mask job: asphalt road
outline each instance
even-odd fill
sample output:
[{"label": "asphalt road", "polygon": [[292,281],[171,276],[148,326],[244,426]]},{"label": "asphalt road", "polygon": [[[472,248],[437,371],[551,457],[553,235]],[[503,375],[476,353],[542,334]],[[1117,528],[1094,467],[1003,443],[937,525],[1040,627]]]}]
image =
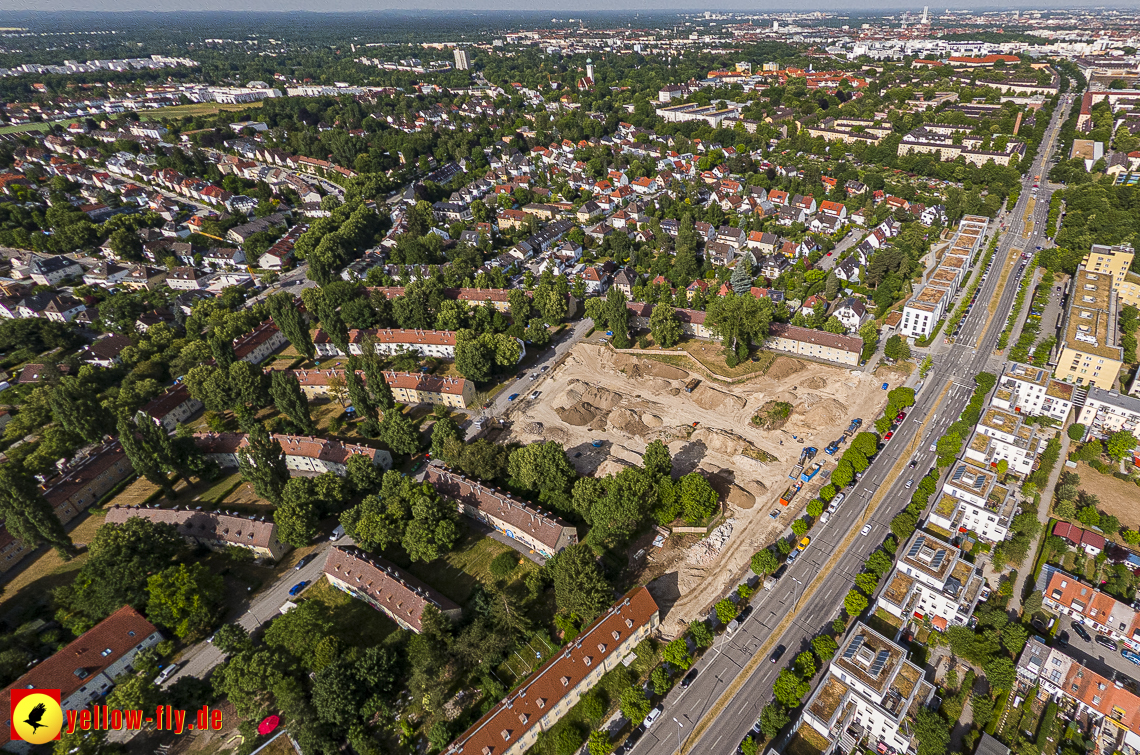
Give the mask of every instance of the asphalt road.
[{"label": "asphalt road", "polygon": [[[964,408],[973,390],[973,374],[1001,367],[1002,358],[993,356],[994,347],[1012,306],[1018,283],[1012,272],[1001,292],[996,291],[1002,267],[1012,246],[1035,248],[1048,212],[1048,189],[1038,189],[1035,229],[1029,240],[1021,237],[1020,226],[1036,175],[1043,173],[1070,102],[1057,108],[1033,167],[1026,173],[1020,198],[1011,215],[1015,227],[1008,229],[999,244],[993,268],[980,288],[979,303],[966,318],[956,344],[943,344],[908,416],[828,522],[813,529],[813,542],[770,591],[753,600],[754,614],[730,637],[722,636],[696,666],[699,674],[687,691],[676,688],[664,699],[664,713],[630,751],[636,755],[667,755],[677,752],[683,739],[686,752],[714,755],[733,754],[771,697],[773,684],[781,669],[836,617],[862,563],[889,533],[889,521],[905,507],[911,495],[904,482],[911,477],[918,478],[935,463],[935,454],[928,449]],[[779,644],[787,649],[778,663],[761,662],[730,699],[720,703],[720,697],[758,651],[770,652]],[[856,536],[830,572],[819,573],[848,534],[870,523],[870,534]],[[917,438],[914,469],[890,481],[894,466]],[[890,488],[873,516],[865,516],[869,501],[884,483]],[[709,716],[716,716],[695,740],[691,738],[695,724]],[[788,614],[794,619],[778,639],[772,633]],[[999,301],[991,320],[985,303],[997,296]],[[945,387],[947,392],[936,412],[932,409]],[[805,590],[815,589],[805,600]]]},{"label": "asphalt road", "polygon": [[[1061,646],[1065,652],[1079,661],[1082,665],[1107,678],[1124,682],[1126,679],[1133,685],[1132,690],[1140,690],[1140,665],[1135,664],[1122,656],[1119,649],[1114,651],[1092,641],[1084,641],[1072,628],[1072,620],[1064,615],[1057,618],[1062,622],[1062,629],[1058,632],[1058,636],[1063,630],[1068,636],[1068,647]],[[1090,627],[1086,626],[1086,631],[1094,639],[1098,633]]]}]

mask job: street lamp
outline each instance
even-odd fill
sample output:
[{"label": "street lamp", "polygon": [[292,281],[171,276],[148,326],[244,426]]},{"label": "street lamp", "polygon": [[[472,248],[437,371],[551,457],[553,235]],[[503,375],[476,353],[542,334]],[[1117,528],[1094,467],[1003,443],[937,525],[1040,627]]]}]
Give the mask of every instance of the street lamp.
[{"label": "street lamp", "polygon": [[799,585],[801,589],[800,597],[795,600],[794,612],[798,612],[799,601],[802,596],[803,592],[804,584],[797,579],[793,577],[790,578],[798,585]]},{"label": "street lamp", "polygon": [[673,717],[673,721],[677,724],[679,728],[677,733],[678,737],[678,754],[681,750],[681,730],[684,729],[684,725],[675,717]]}]

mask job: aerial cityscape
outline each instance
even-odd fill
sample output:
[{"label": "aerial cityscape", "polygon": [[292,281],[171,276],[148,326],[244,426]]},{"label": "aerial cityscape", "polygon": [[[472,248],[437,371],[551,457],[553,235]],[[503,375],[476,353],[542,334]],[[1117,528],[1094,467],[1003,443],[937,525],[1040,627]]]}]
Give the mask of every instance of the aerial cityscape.
[{"label": "aerial cityscape", "polygon": [[852,7],[782,9],[305,9],[272,11],[115,8],[0,10],[0,711],[0,750],[29,755],[1140,755],[1140,44],[1140,8]]}]

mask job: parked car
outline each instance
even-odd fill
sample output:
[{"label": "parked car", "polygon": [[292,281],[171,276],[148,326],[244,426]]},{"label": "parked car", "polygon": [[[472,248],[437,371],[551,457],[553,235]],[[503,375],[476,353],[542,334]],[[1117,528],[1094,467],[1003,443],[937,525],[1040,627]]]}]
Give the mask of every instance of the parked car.
[{"label": "parked car", "polygon": [[1126,648],[1121,648],[1121,655],[1126,659],[1135,664],[1140,665],[1140,655]]},{"label": "parked car", "polygon": [[884,436],[884,441],[890,441],[894,434],[893,430],[887,432]]},{"label": "parked car", "polygon": [[289,590],[289,594],[291,597],[295,597],[305,589],[309,583],[308,581],[301,581],[295,585]]},{"label": "parked car", "polygon": [[1074,621],[1075,622],[1071,622],[1071,627],[1079,637],[1086,642],[1090,642],[1092,638],[1083,626]]},{"label": "parked car", "polygon": [[163,669],[157,676],[154,681],[156,686],[162,686],[167,681],[176,673],[180,666],[176,663],[171,663]]},{"label": "parked car", "polygon": [[315,559],[317,554],[313,553],[307,555],[300,559],[295,567],[295,570],[300,570],[309,563]]},{"label": "parked car", "polygon": [[684,676],[680,683],[681,689],[687,689],[698,676],[698,670],[694,667]]},{"label": "parked car", "polygon": [[811,538],[808,536],[804,536],[797,546],[797,550],[803,551],[807,548],[811,541]]},{"label": "parked car", "polygon": [[1057,634],[1057,641],[1059,645],[1064,646],[1068,646],[1069,642],[1069,636],[1067,632],[1062,631]]},{"label": "parked car", "polygon": [[741,612],[737,618],[742,624],[752,613],[754,609],[752,605],[747,605]]},{"label": "parked car", "polygon": [[647,729],[660,717],[663,711],[663,705],[659,704],[652,709],[643,721],[643,726]]},{"label": "parked car", "polygon": [[1108,637],[1098,634],[1095,638],[1096,643],[1114,652],[1117,651],[1118,647],[1114,641]]},{"label": "parked car", "polygon": [[511,402],[515,401],[519,396],[518,392],[514,394],[512,394],[508,397],[508,401]]}]

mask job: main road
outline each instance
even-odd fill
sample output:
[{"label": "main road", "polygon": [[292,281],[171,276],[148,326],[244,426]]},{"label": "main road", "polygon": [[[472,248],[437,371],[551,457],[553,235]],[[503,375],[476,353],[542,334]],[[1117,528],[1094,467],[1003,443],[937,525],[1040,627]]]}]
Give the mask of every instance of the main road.
[{"label": "main road", "polygon": [[[954,343],[936,351],[934,365],[905,420],[828,522],[815,527],[811,544],[771,589],[754,600],[754,614],[730,636],[722,636],[697,664],[698,676],[686,690],[676,686],[664,701],[664,713],[630,750],[636,755],[670,755],[678,750],[706,755],[732,755],[772,696],[772,687],[780,671],[837,617],[862,563],[889,533],[889,522],[910,501],[906,481],[919,478],[936,463],[932,446],[958,417],[973,393],[973,374],[1000,368],[1002,360],[992,354],[1016,295],[1020,261],[1010,258],[1013,248],[1032,250],[1041,237],[1047,216],[1050,193],[1038,176],[1043,175],[1072,98],[1064,96],[1050,123],[1033,166],[1026,172],[1020,196],[1010,216],[1012,224],[1000,241],[990,273],[984,278],[977,301]],[[1040,183],[1028,238],[1020,232],[1034,183]],[[770,654],[780,645],[786,649],[778,662],[769,662]],[[1013,266],[1001,291],[996,290],[1004,268]],[[998,302],[992,312],[986,302]]]}]

